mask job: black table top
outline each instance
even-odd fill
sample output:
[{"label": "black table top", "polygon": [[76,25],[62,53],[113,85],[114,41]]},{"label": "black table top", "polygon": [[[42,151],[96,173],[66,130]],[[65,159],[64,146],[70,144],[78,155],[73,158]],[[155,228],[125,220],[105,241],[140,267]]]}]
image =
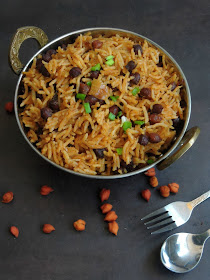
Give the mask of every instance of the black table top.
[{"label": "black table top", "polygon": [[[188,223],[172,232],[155,236],[151,236],[139,219],[154,210],[176,200],[188,201],[209,190],[210,170],[209,163],[210,151],[209,146],[210,134],[209,130],[210,120],[209,116],[210,88],[209,84],[210,22],[210,8],[208,0],[156,1],[134,1],[93,1],[70,0],[52,1],[16,1],[6,0],[0,10],[1,39],[0,50],[1,61],[0,68],[0,113],[1,135],[0,141],[1,153],[0,168],[1,172],[0,183],[0,195],[7,191],[13,191],[15,196],[14,201],[9,204],[0,203],[0,280],[27,280],[112,279],[116,280],[133,279],[208,279],[209,273],[210,244],[206,243],[202,259],[198,267],[188,274],[178,275],[166,270],[160,262],[159,253],[161,245],[166,238],[173,233],[184,232],[200,233],[209,229],[209,201],[204,202],[195,209]],[[74,30],[90,27],[104,26],[122,28],[136,32],[149,38],[161,45],[177,60],[184,72],[191,88],[192,102],[192,112],[189,128],[198,125],[201,129],[201,133],[195,145],[179,160],[166,170],[157,173],[161,185],[174,181],[180,183],[180,192],[175,196],[171,195],[168,199],[161,198],[157,190],[152,190],[152,197],[148,204],[142,200],[139,194],[142,189],[149,187],[146,177],[142,174],[120,180],[91,180],[71,175],[52,166],[42,159],[27,145],[18,128],[14,115],[8,115],[4,110],[4,104],[13,99],[16,83],[18,78],[9,67],[7,57],[11,37],[17,28],[29,25],[38,26],[46,32],[50,40]],[[100,203],[98,196],[99,190],[104,187],[111,189],[110,201],[118,214],[119,232],[117,237],[110,234],[99,209]],[[37,49],[37,44],[31,39],[23,44],[20,56],[25,63]],[[87,224],[85,232],[79,233],[75,231],[72,224],[78,218],[84,219]],[[46,184],[52,186],[56,191],[47,197],[42,197],[39,193],[40,186]],[[55,226],[56,231],[49,235],[42,234],[41,227],[45,222]],[[19,238],[15,240],[8,230],[10,225],[16,225],[20,230]]]}]

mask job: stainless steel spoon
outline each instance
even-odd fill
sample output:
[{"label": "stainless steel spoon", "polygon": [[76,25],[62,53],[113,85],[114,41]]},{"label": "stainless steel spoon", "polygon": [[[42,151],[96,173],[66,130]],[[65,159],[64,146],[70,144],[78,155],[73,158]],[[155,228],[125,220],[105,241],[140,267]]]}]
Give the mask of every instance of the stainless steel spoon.
[{"label": "stainless steel spoon", "polygon": [[195,268],[198,264],[202,256],[204,246],[205,242],[210,236],[210,229],[205,232],[201,234],[179,233],[170,236],[166,239],[161,248],[160,254],[161,260],[164,266],[168,269],[174,272],[179,273],[183,273],[188,272]]}]

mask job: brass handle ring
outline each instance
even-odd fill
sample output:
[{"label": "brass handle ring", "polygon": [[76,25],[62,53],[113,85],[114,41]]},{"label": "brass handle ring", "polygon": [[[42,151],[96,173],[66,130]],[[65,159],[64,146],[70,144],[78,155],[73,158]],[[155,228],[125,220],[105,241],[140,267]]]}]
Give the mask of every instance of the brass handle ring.
[{"label": "brass handle ring", "polygon": [[164,160],[161,163],[157,164],[157,168],[158,170],[162,170],[168,167],[169,166],[183,155],[195,142],[200,133],[200,128],[198,127],[194,127],[187,131],[186,133],[180,142],[178,147],[179,147],[177,151],[173,154],[169,156]]},{"label": "brass handle ring", "polygon": [[9,58],[10,64],[13,70],[16,74],[20,74],[20,73],[24,67],[19,58],[19,50],[23,42],[27,39],[32,38],[36,39],[39,43],[41,47],[42,47],[46,45],[48,41],[48,37],[47,36],[43,30],[37,27],[31,26],[27,26],[17,29],[17,30],[14,35],[10,46],[9,54]]}]

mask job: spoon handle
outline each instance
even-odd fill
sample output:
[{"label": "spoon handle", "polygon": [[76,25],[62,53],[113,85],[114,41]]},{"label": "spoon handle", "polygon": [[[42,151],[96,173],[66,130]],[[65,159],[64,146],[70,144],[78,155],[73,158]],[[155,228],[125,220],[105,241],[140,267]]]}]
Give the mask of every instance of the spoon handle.
[{"label": "spoon handle", "polygon": [[205,242],[210,236],[210,229],[208,229],[208,230],[200,235],[201,239],[203,239],[203,243],[205,243]]},{"label": "spoon handle", "polygon": [[190,204],[192,207],[192,209],[204,201],[210,197],[210,191],[207,192],[195,199],[190,202]]}]

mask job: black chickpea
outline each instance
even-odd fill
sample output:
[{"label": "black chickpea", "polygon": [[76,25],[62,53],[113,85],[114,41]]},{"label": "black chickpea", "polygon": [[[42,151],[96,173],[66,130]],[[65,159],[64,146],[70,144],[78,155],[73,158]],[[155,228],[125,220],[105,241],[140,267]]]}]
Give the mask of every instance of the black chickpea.
[{"label": "black chickpea", "polygon": [[73,79],[74,78],[78,76],[82,73],[82,70],[78,67],[73,67],[70,71],[70,75]]},{"label": "black chickpea", "polygon": [[41,117],[46,120],[50,117],[52,116],[52,111],[49,107],[45,107],[41,109]]}]

